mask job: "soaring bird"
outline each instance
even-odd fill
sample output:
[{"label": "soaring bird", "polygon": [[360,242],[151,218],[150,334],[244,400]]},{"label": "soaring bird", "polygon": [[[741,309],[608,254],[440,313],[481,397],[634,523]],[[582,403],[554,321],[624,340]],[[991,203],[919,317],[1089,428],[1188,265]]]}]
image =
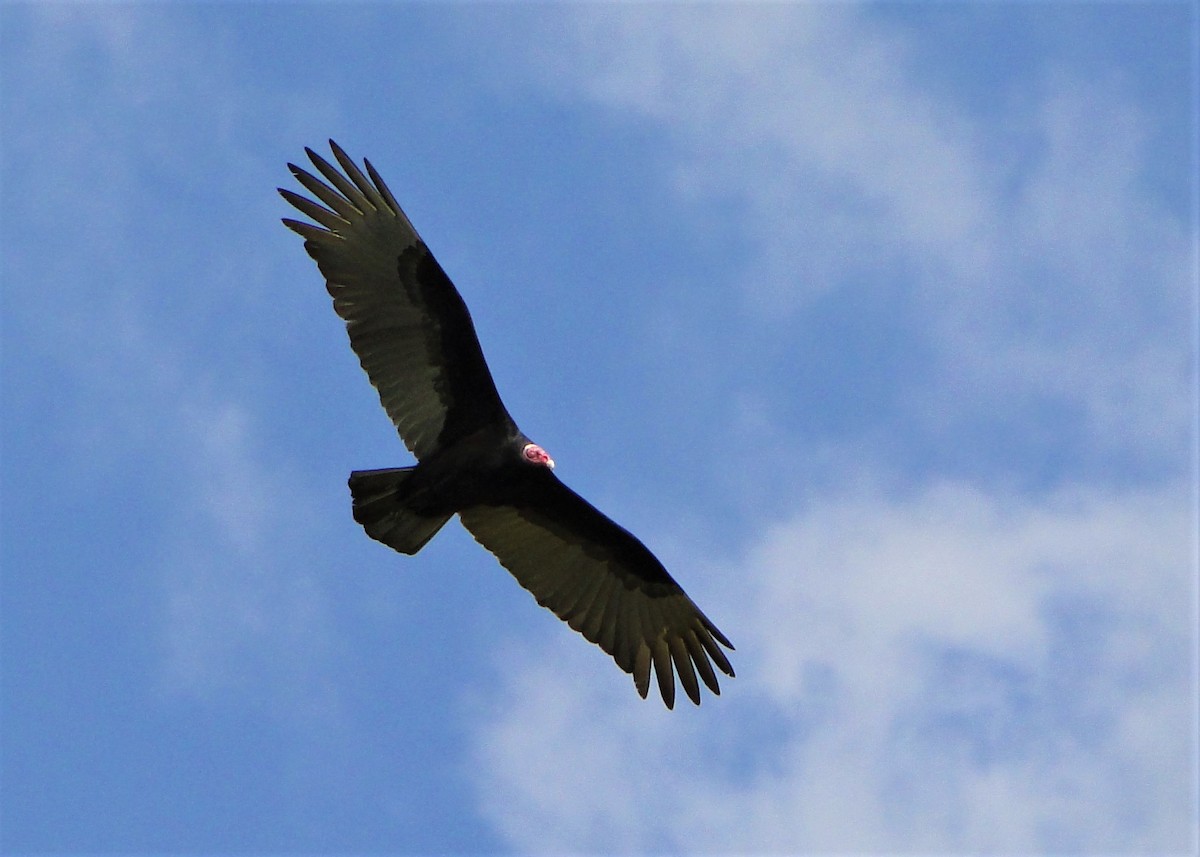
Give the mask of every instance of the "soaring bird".
[{"label": "soaring bird", "polygon": [[284,218],[282,223],[304,238],[304,246],[325,279],[336,313],[345,321],[350,344],[417,465],[352,472],[349,478],[353,515],[370,537],[404,554],[416,554],[453,515],[541,604],[612,657],[646,698],[652,667],[665,706],[674,707],[676,673],[689,699],[700,704],[699,678],[715,695],[721,692],[713,665],[732,678],[734,671],[721,647],[734,648],[642,543],[559,480],[548,452],[520,431],[500,398],[463,299],[370,162],[364,159],[365,174],[332,139],[329,145],[341,171],[310,149],[304,150],[322,179],[291,163],[292,175],[317,201],[280,187],[280,195],[313,223]]}]

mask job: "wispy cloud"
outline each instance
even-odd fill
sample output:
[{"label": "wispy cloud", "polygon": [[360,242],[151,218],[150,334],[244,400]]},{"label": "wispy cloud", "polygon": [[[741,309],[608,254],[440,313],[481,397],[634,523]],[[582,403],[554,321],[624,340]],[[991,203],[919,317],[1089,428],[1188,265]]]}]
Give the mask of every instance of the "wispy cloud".
[{"label": "wispy cloud", "polygon": [[[46,420],[44,439],[60,450],[53,479],[101,497],[115,486],[135,484],[136,512],[155,523],[134,546],[125,572],[156,592],[160,689],[201,700],[230,685],[269,687],[289,704],[325,705],[322,648],[330,642],[309,550],[295,534],[312,532],[317,518],[297,475],[266,449],[262,399],[269,394],[260,367],[267,329],[289,322],[285,306],[265,320],[253,316],[272,291],[260,239],[274,219],[270,177],[248,191],[240,182],[260,168],[247,154],[248,138],[231,133],[253,124],[250,98],[236,85],[217,42],[200,39],[176,17],[134,7],[32,6],[14,20],[5,46],[26,59],[7,68],[6,86],[25,94],[11,99],[5,125],[5,199],[20,201],[20,216],[6,219],[15,242],[6,244],[6,270],[22,287],[6,305],[6,327],[39,361],[52,385],[30,379],[11,387],[33,414],[69,413],[71,418]],[[180,98],[195,106],[190,112],[171,109]],[[201,174],[223,177],[204,186]]]},{"label": "wispy cloud", "polygon": [[163,637],[162,690],[196,700],[211,700],[233,688],[277,709],[284,716],[332,715],[338,705],[331,683],[321,677],[329,668],[333,640],[319,568],[313,568],[303,535],[319,529],[317,510],[304,505],[305,492],[283,473],[269,469],[253,438],[257,432],[242,408],[234,404],[193,402],[180,407],[176,428],[183,457],[171,473],[176,490],[166,492],[178,505],[164,522],[164,539],[155,558],[164,601],[160,630]]},{"label": "wispy cloud", "polygon": [[[992,93],[990,105],[971,108],[920,83],[913,67],[920,34],[881,22],[851,6],[811,5],[782,8],[592,8],[555,21],[542,32],[547,51],[535,63],[545,85],[562,97],[600,104],[625,120],[649,120],[671,143],[679,193],[693,202],[693,216],[712,221],[740,245],[752,247],[733,307],[722,303],[720,321],[780,360],[804,308],[823,298],[867,292],[866,301],[897,302],[909,315],[910,350],[934,355],[933,374],[912,389],[905,419],[943,437],[985,418],[1029,422],[1049,400],[1079,415],[1072,426],[1097,453],[1145,456],[1155,464],[1184,450],[1189,422],[1191,273],[1186,211],[1172,209],[1149,187],[1149,157],[1160,149],[1161,118],[1140,110],[1119,74],[1087,81],[1050,57]],[[1187,181],[1187,164],[1178,163],[1175,178]]]},{"label": "wispy cloud", "polygon": [[911,497],[890,499],[872,491],[821,501],[766,533],[748,555],[708,570],[719,583],[716,600],[739,647],[739,676],[722,699],[699,711],[670,714],[641,706],[620,682],[583,687],[562,654],[543,653],[517,678],[479,733],[480,790],[485,810],[522,850],[1007,851],[1185,850],[1190,840],[1190,761],[1195,752],[1189,686],[1192,588],[1186,490],[1125,495],[1066,489],[1039,506],[946,483]]}]

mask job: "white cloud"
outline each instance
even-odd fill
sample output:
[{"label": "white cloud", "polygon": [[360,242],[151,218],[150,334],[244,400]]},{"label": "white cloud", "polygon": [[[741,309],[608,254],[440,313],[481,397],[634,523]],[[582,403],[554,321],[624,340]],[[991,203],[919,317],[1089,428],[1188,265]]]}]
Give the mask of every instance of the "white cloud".
[{"label": "white cloud", "polygon": [[[261,343],[246,343],[251,325],[275,318],[283,328],[291,319],[267,282],[261,231],[274,229],[270,178],[249,189],[238,183],[258,166],[247,155],[255,99],[241,87],[220,41],[200,38],[185,20],[142,7],[28,6],[4,45],[22,60],[11,64],[9,114],[5,116],[6,200],[21,201],[8,221],[17,239],[6,248],[5,271],[21,287],[8,305],[14,332],[47,377],[20,378],[19,395],[38,399],[45,441],[59,449],[53,478],[73,485],[78,495],[101,499],[116,486],[137,485],[130,514],[147,522],[123,569],[155,596],[159,689],[193,699],[209,699],[230,685],[263,692],[255,699],[305,716],[336,705],[323,676],[331,641],[310,550],[317,517],[282,456],[270,461],[255,408],[262,407]],[[270,300],[276,315],[246,321],[246,308]]]},{"label": "white cloud", "polygon": [[[679,193],[693,201],[695,211],[753,248],[740,286],[740,314],[727,311],[719,323],[745,341],[776,343],[784,362],[797,311],[833,291],[868,290],[886,301],[896,294],[915,321],[913,349],[935,355],[933,373],[908,398],[911,415],[934,434],[949,435],[978,419],[1036,411],[1050,401],[1083,415],[1073,428],[1100,452],[1157,456],[1181,454],[1190,428],[1190,294],[1194,272],[1184,212],[1167,210],[1148,186],[1148,160],[1161,117],[1146,115],[1133,101],[1119,74],[1085,81],[1048,58],[971,108],[922,84],[912,69],[921,35],[839,3],[786,6],[588,7],[543,25],[537,82],[567,99],[599,104],[627,121],[650,121],[673,145]],[[1168,168],[1186,182],[1186,163]]]},{"label": "white cloud", "polygon": [[738,644],[738,677],[699,710],[667,713],[637,700],[622,681],[582,687],[567,654],[528,653],[534,667],[517,675],[479,733],[479,786],[485,810],[516,848],[532,851],[1141,851],[1184,850],[1191,837],[1190,767],[1196,750],[1189,690],[1194,584],[1186,490],[1119,495],[1069,489],[1034,505],[956,485],[942,485],[914,497],[888,500],[873,491],[821,502],[771,530],[757,547],[729,566],[709,569],[725,591],[709,608]]},{"label": "white cloud", "polygon": [[680,188],[718,198],[731,192],[748,198],[747,219],[732,226],[762,241],[760,266],[746,280],[767,314],[801,303],[831,287],[853,265],[892,263],[896,252],[934,254],[951,269],[977,270],[983,262],[980,231],[987,227],[991,177],[978,169],[973,150],[973,127],[905,80],[909,46],[900,34],[872,24],[854,8],[829,3],[784,7],[652,7],[631,15],[626,9],[601,7],[575,17],[574,51],[559,51],[546,61],[555,70],[545,81],[572,96],[581,94],[619,112],[645,115],[666,127],[680,148]]},{"label": "white cloud", "polygon": [[163,594],[163,690],[203,701],[234,686],[280,704],[279,711],[303,716],[333,710],[337,704],[331,685],[320,677],[328,665],[332,640],[318,569],[311,566],[305,535],[319,529],[317,510],[305,507],[305,493],[281,472],[268,468],[254,442],[255,431],[244,409],[229,403],[187,403],[179,408],[173,428],[182,451],[173,472],[175,512],[166,516],[156,576]]}]

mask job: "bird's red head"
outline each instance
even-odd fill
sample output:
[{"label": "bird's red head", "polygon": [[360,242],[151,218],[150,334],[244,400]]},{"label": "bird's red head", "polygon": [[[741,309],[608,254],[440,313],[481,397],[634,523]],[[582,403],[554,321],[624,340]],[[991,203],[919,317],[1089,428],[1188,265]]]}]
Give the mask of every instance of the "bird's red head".
[{"label": "bird's red head", "polygon": [[522,450],[522,456],[527,462],[553,469],[555,465],[554,461],[543,448],[533,443],[527,443]]}]

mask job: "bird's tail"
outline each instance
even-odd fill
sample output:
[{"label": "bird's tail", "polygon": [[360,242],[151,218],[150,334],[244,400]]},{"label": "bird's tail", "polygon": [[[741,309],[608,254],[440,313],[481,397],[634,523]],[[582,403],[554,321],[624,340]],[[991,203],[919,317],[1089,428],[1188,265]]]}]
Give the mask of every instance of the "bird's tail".
[{"label": "bird's tail", "polygon": [[349,486],[352,494],[354,519],[361,524],[369,536],[398,551],[409,555],[416,554],[448,520],[451,515],[427,516],[413,511],[406,505],[407,493],[405,487],[415,467],[351,472]]}]

